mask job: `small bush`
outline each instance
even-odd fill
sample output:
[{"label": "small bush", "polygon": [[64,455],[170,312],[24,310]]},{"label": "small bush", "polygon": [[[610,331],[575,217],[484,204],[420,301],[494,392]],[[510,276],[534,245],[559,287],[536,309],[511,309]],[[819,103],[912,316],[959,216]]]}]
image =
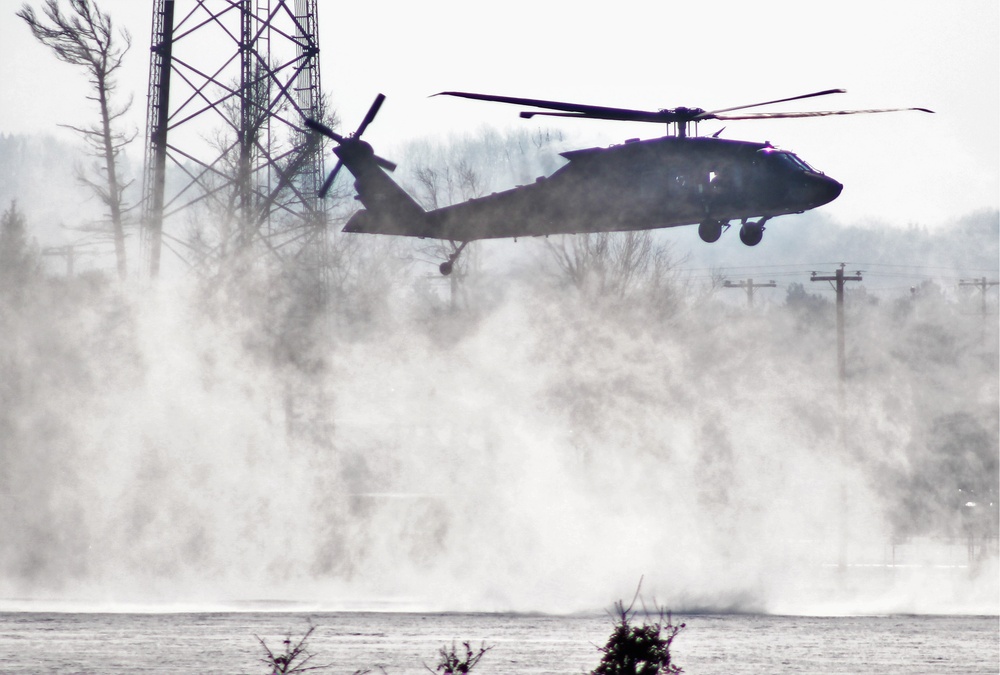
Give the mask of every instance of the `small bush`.
[{"label": "small bush", "polygon": [[482,644],[477,652],[473,652],[469,642],[463,642],[465,657],[458,656],[454,642],[449,650],[446,645],[439,650],[440,658],[435,672],[426,666],[427,670],[433,673],[439,671],[446,675],[452,675],[469,673],[472,669],[492,647]]},{"label": "small bush", "polygon": [[592,675],[666,675],[683,673],[682,669],[672,663],[670,647],[674,639],[686,624],[673,625],[670,613],[663,609],[657,609],[655,616],[644,610],[642,625],[635,625],[636,611],[633,604],[626,608],[621,600],[616,604],[614,629],[605,646],[598,648],[603,654],[600,664],[592,671]]},{"label": "small bush", "polygon": [[255,636],[265,651],[265,658],[261,659],[271,670],[270,675],[287,675],[330,668],[330,665],[312,666],[307,665],[314,655],[306,651],[308,639],[315,630],[315,626],[311,626],[305,634],[297,643],[293,645],[291,636],[286,637],[283,643],[285,647],[284,652],[275,654],[259,636]]}]

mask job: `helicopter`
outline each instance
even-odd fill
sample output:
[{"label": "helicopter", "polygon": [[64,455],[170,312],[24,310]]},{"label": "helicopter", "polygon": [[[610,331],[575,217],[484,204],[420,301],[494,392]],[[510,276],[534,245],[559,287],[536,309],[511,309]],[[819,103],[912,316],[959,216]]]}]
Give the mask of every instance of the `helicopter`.
[{"label": "helicopter", "polygon": [[831,89],[802,95],[710,111],[684,107],[649,111],[455,91],[434,94],[543,109],[519,113],[526,120],[536,116],[646,122],[667,124],[668,135],[648,140],[630,139],[619,145],[572,150],[560,154],[569,162],[536,182],[426,212],[389,174],[397,165],[380,157],[360,138],[386,100],[380,93],[355,132],[345,137],[311,118],[304,121],[309,128],[334,140],[337,162],[318,193],[323,199],[343,166],[353,173],[357,198],[365,208],[355,213],[344,226],[343,232],[434,238],[451,242],[452,254],[438,267],[447,276],[467,243],[478,240],[657,229],[697,224],[700,238],[709,243],[717,241],[734,220],[740,222],[739,238],[748,247],[761,243],[767,221],[777,216],[806,212],[838,198],[844,185],[817,170],[792,152],[764,143],[719,138],[721,130],[710,136],[697,136],[697,124],[701,121],[794,118],[905,111],[934,112],[925,108],[905,108],[795,112],[744,112],[748,109],[840,93],[845,89]]}]

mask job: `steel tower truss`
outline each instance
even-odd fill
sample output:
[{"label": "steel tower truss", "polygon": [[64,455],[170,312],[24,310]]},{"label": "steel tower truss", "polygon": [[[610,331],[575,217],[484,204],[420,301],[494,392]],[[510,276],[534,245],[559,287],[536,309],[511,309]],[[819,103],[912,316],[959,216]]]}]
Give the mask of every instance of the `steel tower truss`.
[{"label": "steel tower truss", "polygon": [[304,117],[323,119],[325,111],[321,93],[317,23],[317,0],[154,0],[144,187],[142,242],[151,277],[159,275],[162,248],[172,250],[192,266],[206,265],[255,248],[269,251],[280,257],[298,256],[326,242],[326,215],[323,202],[316,197],[324,175],[322,145],[302,124]]}]

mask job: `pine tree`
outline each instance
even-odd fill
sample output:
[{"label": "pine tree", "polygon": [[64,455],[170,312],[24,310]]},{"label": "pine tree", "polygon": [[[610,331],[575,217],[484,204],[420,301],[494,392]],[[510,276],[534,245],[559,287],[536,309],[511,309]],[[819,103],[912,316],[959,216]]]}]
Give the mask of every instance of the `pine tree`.
[{"label": "pine tree", "polygon": [[68,0],[71,12],[64,13],[58,0],[45,0],[43,10],[45,22],[27,3],[16,14],[28,24],[35,38],[53,50],[59,60],[86,69],[93,92],[88,98],[98,104],[99,120],[89,127],[68,126],[82,137],[99,163],[96,178],[79,171],[78,178],[94,192],[107,207],[116,256],[119,278],[124,279],[127,273],[124,223],[126,208],[123,193],[128,186],[119,175],[118,157],[122,149],[135,138],[135,134],[124,134],[116,128],[131,106],[131,99],[123,105],[116,106],[114,100],[117,84],[116,76],[131,45],[131,35],[125,30],[116,32],[111,17],[90,0]]}]

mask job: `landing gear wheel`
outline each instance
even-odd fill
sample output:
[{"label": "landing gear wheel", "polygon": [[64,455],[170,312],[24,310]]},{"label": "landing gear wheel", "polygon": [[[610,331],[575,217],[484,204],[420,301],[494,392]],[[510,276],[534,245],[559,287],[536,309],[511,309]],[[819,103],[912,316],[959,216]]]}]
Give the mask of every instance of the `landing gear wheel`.
[{"label": "landing gear wheel", "polygon": [[740,233],[740,240],[747,246],[753,247],[761,242],[763,235],[764,227],[759,224],[754,224],[746,223],[741,226]]},{"label": "landing gear wheel", "polygon": [[453,240],[452,244],[453,248],[453,252],[448,256],[448,260],[440,264],[439,270],[442,275],[447,276],[451,274],[453,270],[454,263],[469,242],[465,241],[457,245]]},{"label": "landing gear wheel", "polygon": [[705,221],[700,224],[698,231],[700,238],[707,243],[712,243],[717,241],[721,236],[723,229],[723,223],[720,221]]}]

